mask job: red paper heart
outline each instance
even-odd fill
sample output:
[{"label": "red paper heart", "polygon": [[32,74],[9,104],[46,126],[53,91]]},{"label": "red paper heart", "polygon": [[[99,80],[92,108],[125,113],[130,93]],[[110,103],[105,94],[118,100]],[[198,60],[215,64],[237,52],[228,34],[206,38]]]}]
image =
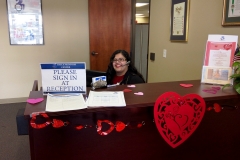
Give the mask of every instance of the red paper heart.
[{"label": "red paper heart", "polygon": [[194,86],[191,84],[180,84],[180,86],[188,88]]},{"label": "red paper heart", "polygon": [[133,90],[128,89],[124,89],[123,92],[131,92]]},{"label": "red paper heart", "polygon": [[35,104],[43,101],[45,99],[41,98],[38,98],[34,99],[27,99],[27,102],[31,104]]},{"label": "red paper heart", "polygon": [[205,102],[199,95],[195,94],[188,94],[182,97],[174,92],[167,92],[158,97],[155,103],[154,110],[154,119],[158,130],[160,134],[167,143],[173,148],[175,148],[181,144],[189,138],[199,125],[204,115],[206,107]]}]

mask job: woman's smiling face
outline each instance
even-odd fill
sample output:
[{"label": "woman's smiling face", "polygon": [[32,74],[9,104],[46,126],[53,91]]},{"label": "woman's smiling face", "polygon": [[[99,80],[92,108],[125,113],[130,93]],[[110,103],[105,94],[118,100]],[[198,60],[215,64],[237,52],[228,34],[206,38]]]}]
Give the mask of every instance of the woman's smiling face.
[{"label": "woman's smiling face", "polygon": [[128,65],[126,65],[127,62],[125,57],[120,53],[116,54],[114,58],[112,64],[113,62],[113,68],[115,69],[116,73],[117,76],[121,76],[125,74],[126,73],[128,69]]}]

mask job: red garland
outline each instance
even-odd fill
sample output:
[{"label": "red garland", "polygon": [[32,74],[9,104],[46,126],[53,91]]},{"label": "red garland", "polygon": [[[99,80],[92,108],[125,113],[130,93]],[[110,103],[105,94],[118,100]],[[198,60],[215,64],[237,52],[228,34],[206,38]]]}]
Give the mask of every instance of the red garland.
[{"label": "red garland", "polygon": [[[64,122],[61,120],[55,119],[54,118],[52,123],[51,120],[47,114],[45,113],[33,113],[32,115],[32,119],[30,120],[30,124],[33,128],[38,129],[44,128],[45,127],[51,124],[53,124],[51,125],[55,128],[59,128],[63,126],[66,126],[70,123],[68,122]],[[37,124],[35,123],[37,115],[39,115],[43,116],[46,120],[46,122],[41,124]]]},{"label": "red garland", "polygon": [[[145,123],[144,121],[136,124],[127,123],[126,125],[122,122],[117,120],[115,126],[111,121],[107,120],[98,120],[97,123],[97,132],[101,135],[107,135],[113,131],[115,127],[117,132],[121,132],[122,131],[127,127],[131,129],[137,128],[141,128]],[[63,122],[62,120],[54,119],[53,119],[52,123],[51,120],[47,114],[45,113],[32,113],[32,119],[30,120],[30,124],[33,128],[38,129],[44,128],[45,127],[51,124],[55,128],[59,128],[63,126],[66,126],[70,123],[68,122]],[[221,107],[218,103],[214,103],[213,106],[215,107],[208,107],[207,110],[209,111],[213,109],[216,112],[221,112],[222,108]],[[35,122],[38,115],[41,116],[43,116],[46,120],[46,122],[41,124],[36,124]],[[75,127],[75,129],[80,130],[84,128],[91,128],[94,126],[88,125],[79,125]],[[109,124],[110,128],[106,131],[102,131],[102,123],[106,123]]]},{"label": "red garland", "polygon": [[216,112],[221,112],[222,108],[221,107],[218,103],[214,103],[213,106],[215,107],[208,107],[207,109],[208,111],[213,110]]},{"label": "red garland", "polygon": [[[97,127],[96,125],[97,131],[99,134],[105,136],[103,135],[108,135],[110,133],[114,130],[115,127],[116,129],[116,131],[119,132],[123,131],[125,128],[126,127],[130,128],[131,129],[141,128],[141,127],[146,124],[145,123],[144,121],[140,122],[130,122],[126,124],[124,124],[124,123],[120,121],[116,121],[115,126],[111,121],[107,120],[98,120],[97,123]],[[92,128],[92,126],[88,125],[79,125],[75,127],[75,129],[80,130],[84,128]],[[110,127],[109,128],[107,131],[102,131],[102,123],[105,123],[109,124]]]}]

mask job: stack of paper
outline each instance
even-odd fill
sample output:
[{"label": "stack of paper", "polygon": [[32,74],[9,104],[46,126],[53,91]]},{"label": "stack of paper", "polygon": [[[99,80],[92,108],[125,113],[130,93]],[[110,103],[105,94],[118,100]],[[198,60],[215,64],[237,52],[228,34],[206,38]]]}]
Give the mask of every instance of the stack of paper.
[{"label": "stack of paper", "polygon": [[61,111],[74,110],[84,109],[88,107],[121,107],[126,106],[125,98],[124,95],[123,91],[118,91],[114,92],[108,91],[102,91],[98,92],[94,91],[90,91],[89,96],[86,102],[85,101],[82,94],[68,95],[61,95],[63,94],[58,95],[54,95],[48,94],[47,96],[46,111],[53,112]]},{"label": "stack of paper", "polygon": [[82,94],[72,95],[54,95],[48,94],[47,96],[46,111],[52,112],[59,111],[73,110],[77,110],[87,108],[87,106],[84,99]]},{"label": "stack of paper", "polygon": [[98,92],[94,91],[90,91],[89,96],[87,100],[87,106],[90,107],[104,107],[108,106],[115,107],[121,107],[126,106],[126,104],[124,96],[123,91],[118,91],[114,92],[110,91],[104,91]]}]

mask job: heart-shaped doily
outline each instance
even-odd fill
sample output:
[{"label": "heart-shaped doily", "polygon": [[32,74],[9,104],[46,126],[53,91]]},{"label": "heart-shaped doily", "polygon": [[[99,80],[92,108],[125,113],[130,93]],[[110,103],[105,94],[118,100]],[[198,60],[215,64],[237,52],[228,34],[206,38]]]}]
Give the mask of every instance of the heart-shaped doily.
[{"label": "heart-shaped doily", "polygon": [[38,98],[34,99],[27,99],[27,102],[31,104],[35,104],[43,101],[45,99],[41,98]]},{"label": "heart-shaped doily", "polygon": [[203,98],[196,94],[188,94],[182,97],[178,94],[174,92],[167,92],[158,97],[155,103],[154,108],[154,118],[156,126],[160,134],[163,138],[172,148],[176,148],[178,146],[188,139],[198,127],[204,115],[206,107],[205,102]]}]

